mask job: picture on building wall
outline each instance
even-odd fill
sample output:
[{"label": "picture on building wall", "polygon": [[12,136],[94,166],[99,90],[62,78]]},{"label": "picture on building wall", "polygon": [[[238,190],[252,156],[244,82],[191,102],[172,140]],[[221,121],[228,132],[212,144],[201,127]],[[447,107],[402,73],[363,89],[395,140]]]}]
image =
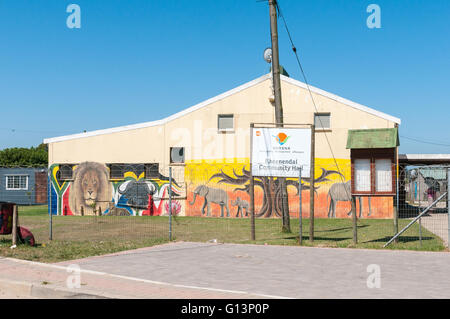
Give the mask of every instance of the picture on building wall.
[{"label": "picture on building wall", "polygon": [[[52,165],[50,169],[51,173],[51,186],[52,205],[48,207],[53,215],[71,215],[134,216],[157,216],[168,214],[170,208],[165,208],[164,202],[168,202],[169,178],[158,173],[158,178],[146,178],[143,164],[127,164],[122,178],[111,179],[108,166],[102,163],[90,162],[86,162],[73,166],[72,179],[62,179],[58,165]],[[181,213],[181,204],[175,200],[181,193],[181,188],[175,179],[172,185],[172,194],[174,198],[172,205],[172,212]]]},{"label": "picture on building wall", "polygon": [[91,162],[85,162],[75,167],[73,174],[73,180],[69,188],[69,209],[72,215],[96,215],[97,211],[102,212],[108,209],[109,205],[107,204],[111,201],[112,187],[108,180],[109,173],[106,167],[102,164]]},{"label": "picture on building wall", "polygon": [[[189,216],[246,218],[248,214],[243,214],[244,208],[248,210],[250,199],[249,195],[250,187],[250,173],[249,164],[191,164],[187,166],[185,175],[189,185],[188,190],[188,200],[185,215]],[[332,159],[317,159],[314,181],[315,213],[316,218],[351,218],[350,160],[341,160],[338,168]],[[254,177],[255,193],[255,218],[281,218],[281,188],[278,178],[265,176]],[[357,196],[357,213],[360,218],[391,218],[393,212],[391,208],[392,200],[388,197],[367,197]],[[288,194],[290,216],[296,218],[299,210],[298,178],[286,178]],[[303,215],[308,218],[309,206],[310,178],[302,178],[302,201]],[[231,209],[230,214],[226,212]]]}]

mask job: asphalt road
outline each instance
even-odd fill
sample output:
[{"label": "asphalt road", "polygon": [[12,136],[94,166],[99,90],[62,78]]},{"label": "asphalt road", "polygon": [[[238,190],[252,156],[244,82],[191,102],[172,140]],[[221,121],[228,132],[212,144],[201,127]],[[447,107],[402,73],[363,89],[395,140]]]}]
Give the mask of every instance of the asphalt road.
[{"label": "asphalt road", "polygon": [[105,256],[95,257],[61,263],[66,265],[76,263],[83,269],[105,272],[113,274],[186,286],[208,288],[212,291],[229,290],[246,292],[251,294],[293,298],[450,298],[450,253],[446,252],[441,253],[385,250],[371,250],[250,245],[198,243],[173,243],[159,246]]}]

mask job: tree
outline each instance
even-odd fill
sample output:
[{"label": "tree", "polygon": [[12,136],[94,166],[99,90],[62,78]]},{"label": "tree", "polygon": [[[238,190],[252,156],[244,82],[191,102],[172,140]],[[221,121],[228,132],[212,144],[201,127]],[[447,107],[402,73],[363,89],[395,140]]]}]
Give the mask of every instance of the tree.
[{"label": "tree", "polygon": [[25,148],[7,148],[0,151],[0,166],[7,167],[40,167],[48,165],[48,146],[45,144],[41,144],[37,147]]},{"label": "tree", "polygon": [[[263,203],[259,212],[255,213],[255,217],[264,217],[268,218],[273,216],[282,217],[281,196],[282,196],[281,185],[278,178],[272,177],[254,177],[254,183],[255,187],[260,187],[263,191]],[[217,184],[226,184],[244,186],[240,188],[238,187],[232,191],[242,191],[249,194],[250,190],[250,170],[246,170],[243,166],[242,170],[242,174],[238,174],[233,168],[233,175],[228,175],[221,170],[221,172],[213,175],[209,178],[209,181],[218,178]],[[328,170],[321,168],[322,172],[320,176],[314,180],[315,185],[329,180],[327,177],[333,174],[338,174],[343,176],[340,172],[332,170]],[[286,181],[286,185],[295,187],[298,195],[298,180],[288,179]],[[310,178],[302,178],[302,190],[309,190]],[[320,186],[318,187],[313,187],[315,192]]]}]

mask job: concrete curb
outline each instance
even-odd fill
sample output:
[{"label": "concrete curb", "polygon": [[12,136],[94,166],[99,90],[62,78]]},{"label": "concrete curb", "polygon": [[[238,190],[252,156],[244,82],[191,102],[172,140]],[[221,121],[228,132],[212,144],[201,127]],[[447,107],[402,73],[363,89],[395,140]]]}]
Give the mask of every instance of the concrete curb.
[{"label": "concrete curb", "polygon": [[75,292],[67,289],[63,289],[49,286],[39,285],[33,283],[16,281],[5,279],[0,279],[0,290],[7,291],[11,294],[15,294],[20,298],[27,298],[31,299],[35,298],[48,299],[107,299],[114,298],[106,296],[92,294],[81,292]]},{"label": "concrete curb", "polygon": [[[173,289],[177,290],[182,289],[189,291],[194,291],[204,293],[204,292],[220,294],[225,294],[225,296],[212,298],[234,298],[238,296],[242,298],[258,298],[292,299],[284,296],[274,296],[265,294],[251,293],[244,291],[239,291],[206,287],[202,287],[162,282],[102,272],[85,269],[80,269],[80,273],[106,279],[119,280],[124,280],[130,283],[134,283],[147,285],[149,284],[158,289]],[[61,283],[58,287],[53,284],[43,285],[35,281],[32,285],[31,290],[30,297],[43,298],[97,298],[120,299],[140,299],[144,297],[129,292],[127,293],[105,292],[101,290],[97,294],[98,289],[92,292],[92,288],[77,288],[76,291],[67,288],[62,288]],[[3,260],[23,265],[41,267],[66,272],[69,266],[61,264],[50,264],[7,257],[0,257],[0,261]],[[25,285],[28,283],[14,282],[0,277],[0,285],[2,280],[7,280],[9,284],[13,283]],[[206,298],[203,294],[201,298]],[[71,263],[74,261],[68,261]]]},{"label": "concrete curb", "polygon": [[21,297],[31,297],[32,286],[30,283],[14,281],[10,280],[2,279],[0,279],[0,290],[8,291],[9,293],[14,294]]}]

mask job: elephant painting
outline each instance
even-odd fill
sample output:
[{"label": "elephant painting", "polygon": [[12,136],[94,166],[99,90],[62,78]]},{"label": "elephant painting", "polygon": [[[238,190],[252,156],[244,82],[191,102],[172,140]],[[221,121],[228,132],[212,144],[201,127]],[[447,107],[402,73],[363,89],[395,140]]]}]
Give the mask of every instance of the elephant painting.
[{"label": "elephant painting", "polygon": [[212,188],[205,185],[200,185],[193,192],[194,196],[192,201],[189,205],[194,205],[194,204],[198,195],[204,197],[204,203],[202,207],[202,215],[206,214],[205,213],[205,208],[207,205],[207,216],[211,216],[211,208],[210,204],[213,203],[220,205],[221,209],[221,217],[223,217],[224,213],[223,209],[225,205],[227,213],[227,217],[229,217],[228,196],[225,190],[220,189]]},{"label": "elephant painting", "polygon": [[241,200],[240,197],[237,197],[236,200],[231,202],[232,207],[233,206],[237,206],[238,207],[236,217],[239,217],[239,213],[243,218],[244,209],[246,218],[248,215],[249,203],[245,200]]},{"label": "elephant painting", "polygon": [[[328,193],[328,197],[330,198],[330,204],[328,213],[328,217],[336,218],[336,206],[338,201],[351,202],[351,182],[350,180],[345,183],[336,183],[331,186]],[[359,200],[359,218],[363,217],[362,216],[362,197],[358,196]],[[371,203],[370,196],[368,200],[369,207],[369,211],[368,216],[372,215],[371,214]],[[346,215],[350,216],[352,212],[350,208],[350,210]]]}]

